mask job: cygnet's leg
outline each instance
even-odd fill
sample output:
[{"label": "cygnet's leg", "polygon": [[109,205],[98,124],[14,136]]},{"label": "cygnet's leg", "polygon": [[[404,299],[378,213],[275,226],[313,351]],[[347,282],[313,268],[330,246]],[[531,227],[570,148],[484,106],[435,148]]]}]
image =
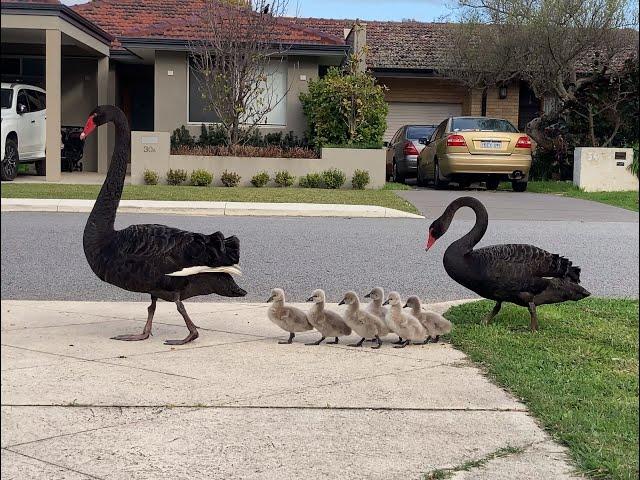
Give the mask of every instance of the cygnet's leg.
[{"label": "cygnet's leg", "polygon": [[424,345],[428,343],[430,338],[428,335],[423,342],[421,342],[415,343],[414,341],[414,344],[419,345]]},{"label": "cygnet's leg", "polygon": [[305,345],[310,346],[315,346],[319,345],[324,341],[326,337],[324,336],[322,336],[318,341],[310,343],[305,343]]},{"label": "cygnet's leg", "polygon": [[429,337],[432,339],[432,343],[438,343],[439,339],[439,337],[441,336],[437,335],[434,337]]},{"label": "cygnet's leg", "polygon": [[403,343],[403,341],[402,337],[398,337],[398,340],[395,342],[393,342],[394,345],[398,345]]},{"label": "cygnet's leg", "polygon": [[370,347],[373,349],[378,349],[382,346],[382,342],[378,335],[377,336],[376,334],[375,339],[378,345]]},{"label": "cygnet's leg", "polygon": [[339,337],[336,336],[334,341],[331,342],[327,341],[326,344],[338,344],[339,342]]},{"label": "cygnet's leg", "polygon": [[151,295],[151,304],[148,308],[148,318],[143,330],[142,334],[127,334],[111,337],[111,339],[123,341],[138,341],[147,339],[151,333],[152,327],[152,323],[156,307],[157,297]]},{"label": "cygnet's leg", "polygon": [[189,334],[184,339],[180,340],[167,340],[163,343],[166,345],[180,345],[188,343],[198,338],[199,334],[195,325],[191,320],[188,315],[182,301],[178,299],[175,303],[178,311],[182,316],[189,331]]},{"label": "cygnet's leg", "polygon": [[365,340],[364,336],[358,343],[354,344],[350,344],[347,346],[354,347],[361,347],[363,343]]},{"label": "cygnet's leg", "polygon": [[279,341],[278,344],[291,344],[293,340],[294,336],[295,338],[295,333],[291,332],[290,333],[288,340],[283,341]]},{"label": "cygnet's leg", "polygon": [[411,341],[408,339],[407,339],[402,342],[402,343],[398,345],[394,345],[394,348],[403,348],[410,344]]}]

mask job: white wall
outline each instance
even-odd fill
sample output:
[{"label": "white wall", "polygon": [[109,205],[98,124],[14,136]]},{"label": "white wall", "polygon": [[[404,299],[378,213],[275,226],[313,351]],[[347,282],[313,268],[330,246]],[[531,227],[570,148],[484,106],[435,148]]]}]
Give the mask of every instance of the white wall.
[{"label": "white wall", "polygon": [[627,191],[631,190],[638,191],[638,178],[629,172],[628,167],[633,161],[633,150],[629,148],[607,148],[579,147],[574,150],[574,184],[588,192],[601,191]]}]

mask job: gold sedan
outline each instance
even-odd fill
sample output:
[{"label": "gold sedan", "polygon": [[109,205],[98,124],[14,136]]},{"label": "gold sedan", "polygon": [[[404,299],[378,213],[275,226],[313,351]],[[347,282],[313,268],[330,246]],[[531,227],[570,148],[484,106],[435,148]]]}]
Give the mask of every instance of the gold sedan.
[{"label": "gold sedan", "polygon": [[418,185],[423,186],[430,182],[437,188],[443,187],[452,181],[466,188],[471,182],[484,181],[489,190],[496,190],[500,181],[510,180],[514,191],[521,192],[526,190],[531,162],[532,143],[528,136],[519,132],[508,120],[483,117],[451,117],[442,122],[429,139],[424,138],[419,141],[426,145],[418,157],[417,176]]}]

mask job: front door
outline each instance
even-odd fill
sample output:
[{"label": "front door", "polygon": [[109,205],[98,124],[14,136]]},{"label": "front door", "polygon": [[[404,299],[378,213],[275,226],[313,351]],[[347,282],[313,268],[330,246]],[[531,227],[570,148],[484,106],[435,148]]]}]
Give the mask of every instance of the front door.
[{"label": "front door", "polygon": [[18,150],[20,158],[32,158],[34,153],[36,141],[35,139],[36,131],[36,115],[31,113],[26,89],[22,89],[18,91],[16,107],[18,113],[20,117],[16,126],[18,142]]}]

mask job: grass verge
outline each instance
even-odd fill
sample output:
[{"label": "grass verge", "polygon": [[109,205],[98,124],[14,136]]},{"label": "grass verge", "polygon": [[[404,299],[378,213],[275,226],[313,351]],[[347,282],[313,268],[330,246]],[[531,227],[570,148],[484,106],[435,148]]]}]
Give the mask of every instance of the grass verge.
[{"label": "grass verge", "polygon": [[[632,191],[608,192],[585,192],[574,185],[570,182],[560,181],[532,181],[528,183],[527,192],[553,194],[599,202],[634,211],[639,211],[638,192]],[[511,190],[511,183],[502,183],[500,189]]]},{"label": "grass verge", "polygon": [[[237,202],[304,203],[362,205],[375,205],[418,214],[419,212],[411,203],[401,198],[392,191],[383,189],[373,190],[344,190],[285,188],[223,187],[203,187],[156,185],[126,185],[121,199],[130,200],[220,201]],[[49,184],[3,183],[1,189],[2,198],[46,198],[69,199],[96,199],[101,185]]]},{"label": "grass verge", "polygon": [[492,378],[524,401],[553,437],[568,446],[580,470],[593,478],[622,479],[638,479],[638,301],[589,298],[576,303],[544,306],[539,308],[540,331],[534,335],[528,331],[529,317],[526,309],[506,304],[491,326],[481,326],[481,320],[494,304],[487,301],[474,302],[451,308],[445,315],[456,324],[451,334],[451,343],[468,354],[471,359],[483,365]]}]

